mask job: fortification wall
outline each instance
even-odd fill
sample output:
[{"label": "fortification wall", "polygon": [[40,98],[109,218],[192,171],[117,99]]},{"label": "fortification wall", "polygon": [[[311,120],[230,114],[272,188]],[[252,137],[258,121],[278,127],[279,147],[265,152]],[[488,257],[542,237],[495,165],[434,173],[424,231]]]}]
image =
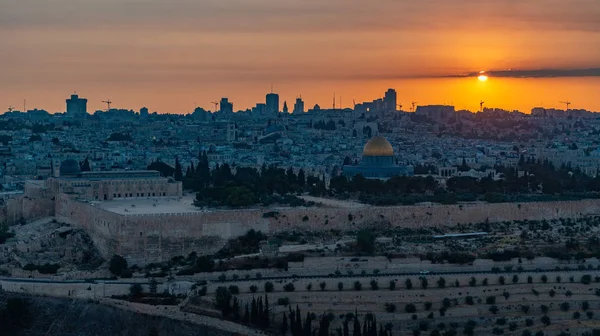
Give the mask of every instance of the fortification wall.
[{"label": "fortification wall", "polygon": [[62,195],[57,202],[57,216],[62,220],[85,228],[104,257],[109,258],[115,253],[125,256],[131,264],[142,264],[168,260],[172,257],[196,252],[200,254],[214,253],[224,245],[227,239],[245,234],[248,230],[253,229],[268,233],[274,233],[293,230],[301,231],[354,230],[373,225],[411,228],[441,226],[452,226],[458,224],[482,222],[488,220],[492,223],[505,221],[571,218],[600,214],[600,200],[590,200],[563,202],[448,205],[349,208],[301,208],[257,209],[145,215],[123,215],[104,210],[91,204],[70,199],[67,195]]},{"label": "fortification wall", "polygon": [[193,251],[199,254],[213,254],[223,247],[228,239],[245,234],[248,230],[253,229],[269,232],[268,220],[241,222],[227,216],[220,217],[216,220],[208,221],[201,215],[194,213],[148,215],[123,215],[108,211],[89,203],[76,200],[64,194],[56,202],[56,213],[59,220],[85,229],[102,255],[107,259],[116,254],[126,257],[129,263],[141,265],[153,262],[167,261],[176,256],[186,256]]},{"label": "fortification wall", "polygon": [[523,220],[548,220],[562,218],[575,218],[590,215],[600,215],[600,200],[581,200],[583,201],[524,203],[520,204],[514,203],[481,204],[413,206],[379,207],[368,207],[353,209],[327,208],[305,209],[292,209],[281,212],[269,221],[271,232],[277,232],[291,230],[328,230],[332,229],[345,231],[358,229],[370,225],[389,225],[393,227],[407,227],[411,228],[441,226],[453,226],[457,224],[475,223],[484,221],[495,222]]},{"label": "fortification wall", "polygon": [[119,227],[122,220],[121,216],[94,206],[88,203],[71,199],[69,195],[60,194],[55,203],[56,208],[55,212],[58,220],[85,229],[103,257],[108,258],[114,254],[119,252]]},{"label": "fortification wall", "polygon": [[0,209],[0,223],[7,223],[10,225],[18,224],[22,219],[26,221],[32,221],[40,218],[54,216],[54,201],[50,198],[33,198],[24,195],[20,195],[9,199],[6,199],[4,204]]}]

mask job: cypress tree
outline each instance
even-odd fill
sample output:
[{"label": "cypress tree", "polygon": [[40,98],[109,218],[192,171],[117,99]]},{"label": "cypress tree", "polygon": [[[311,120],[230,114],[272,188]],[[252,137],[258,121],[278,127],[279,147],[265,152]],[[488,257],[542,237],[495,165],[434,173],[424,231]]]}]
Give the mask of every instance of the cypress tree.
[{"label": "cypress tree", "polygon": [[183,179],[182,167],[177,157],[176,158],[175,164],[174,179],[177,181],[182,181]]},{"label": "cypress tree", "polygon": [[345,319],[343,327],[343,336],[349,336],[349,326],[348,319]]},{"label": "cypress tree", "polygon": [[239,301],[237,297],[234,297],[232,306],[233,318],[235,321],[239,320],[240,316],[240,310]]},{"label": "cypress tree", "polygon": [[285,313],[286,312],[283,312],[283,316],[281,328],[280,333],[281,331],[281,335],[286,335],[288,330],[288,324],[287,317]]},{"label": "cypress tree", "polygon": [[89,161],[87,157],[86,157],[81,166],[81,171],[83,172],[87,171],[91,171],[91,169]]},{"label": "cypress tree", "polygon": [[292,310],[291,306],[289,306],[290,325],[290,331],[293,336],[295,336],[296,328],[295,314]]},{"label": "cypress tree", "polygon": [[298,173],[298,176],[297,181],[298,185],[302,188],[304,188],[306,184],[306,179],[305,174],[303,170],[304,169],[300,169]]},{"label": "cypress tree", "polygon": [[301,314],[299,306],[297,304],[296,311],[296,322],[297,334],[298,336],[302,335],[303,328]]},{"label": "cypress tree", "polygon": [[269,306],[268,298],[266,294],[265,295],[265,300],[264,319],[264,325],[267,329],[270,325]]},{"label": "cypress tree", "polygon": [[245,306],[245,311],[243,319],[243,323],[248,324],[249,324],[250,320],[250,315],[248,303],[246,303]]},{"label": "cypress tree", "polygon": [[255,298],[253,298],[251,304],[250,319],[250,323],[253,325],[255,325],[257,321],[257,314],[258,310],[257,303]]},{"label": "cypress tree", "polygon": [[306,336],[310,336],[311,334],[312,326],[311,328],[312,321],[311,317],[310,312],[307,312],[305,323],[303,328],[304,334]]},{"label": "cypress tree", "polygon": [[330,321],[328,317],[324,314],[325,315],[322,315],[319,328],[319,336],[329,336],[329,331]]},{"label": "cypress tree", "polygon": [[353,336],[360,336],[362,335],[361,330],[361,326],[359,321],[357,317],[357,314],[355,314],[354,319]]},{"label": "cypress tree", "polygon": [[259,299],[257,301],[257,305],[258,307],[256,324],[262,327],[264,327],[264,311],[262,299],[260,296]]}]

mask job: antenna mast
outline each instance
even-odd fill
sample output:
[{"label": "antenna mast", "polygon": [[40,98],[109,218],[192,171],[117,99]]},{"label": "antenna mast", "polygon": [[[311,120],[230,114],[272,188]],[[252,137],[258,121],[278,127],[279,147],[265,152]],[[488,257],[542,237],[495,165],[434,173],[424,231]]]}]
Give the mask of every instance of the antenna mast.
[{"label": "antenna mast", "polygon": [[336,105],[335,92],[333,95],[333,110],[337,109],[336,108]]}]

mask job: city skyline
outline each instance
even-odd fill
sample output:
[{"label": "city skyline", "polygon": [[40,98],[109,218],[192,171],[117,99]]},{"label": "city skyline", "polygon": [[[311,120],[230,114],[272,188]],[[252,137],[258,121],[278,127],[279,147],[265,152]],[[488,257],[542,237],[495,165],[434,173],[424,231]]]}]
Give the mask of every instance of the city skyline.
[{"label": "city skyline", "polygon": [[[29,106],[62,112],[64,96],[76,91],[88,98],[90,111],[106,108],[101,102],[110,98],[118,108],[136,109],[145,106],[162,113],[184,113],[193,111],[194,104],[210,110],[212,101],[228,96],[237,109],[250,108],[262,100],[272,84],[288,106],[299,95],[304,96],[308,109],[315,104],[330,108],[333,92],[342,97],[344,106],[352,107],[352,100],[369,101],[391,86],[397,89],[399,101],[406,105],[413,101],[425,104],[450,104],[476,112],[480,99],[500,108],[527,112],[535,106],[560,107],[559,101],[573,101],[572,107],[600,111],[600,101],[592,91],[600,85],[598,75],[600,46],[600,3],[592,0],[577,0],[566,3],[554,0],[502,1],[429,1],[425,3],[385,0],[369,6],[359,1],[288,1],[284,3],[272,0],[240,1],[106,1],[100,3],[65,0],[54,1],[51,6],[40,0],[0,5],[0,35],[8,52],[0,55],[3,79],[0,86],[0,106],[4,109],[10,105],[19,108],[24,98]],[[472,78],[453,77],[482,71],[499,71],[514,69],[500,73],[483,85]],[[525,73],[544,69],[550,80],[539,71],[532,76]]]}]

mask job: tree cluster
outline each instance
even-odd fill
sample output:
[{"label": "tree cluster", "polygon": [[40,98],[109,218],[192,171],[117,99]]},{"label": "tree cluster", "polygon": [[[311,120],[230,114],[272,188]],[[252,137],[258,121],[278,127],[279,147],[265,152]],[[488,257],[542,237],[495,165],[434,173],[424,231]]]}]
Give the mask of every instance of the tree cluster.
[{"label": "tree cluster", "polygon": [[[334,316],[333,314],[323,314],[317,322],[317,316],[313,313],[307,312],[305,319],[302,318],[302,314],[298,305],[295,309],[289,308],[289,314],[283,313],[282,323],[280,325],[280,331],[281,335],[288,335],[288,331],[292,336],[328,336],[332,335],[347,336],[386,336],[391,335],[391,325],[386,325],[378,324],[373,314],[366,314],[362,326],[357,313],[347,315],[342,327],[337,328],[334,332],[329,330]],[[312,325],[315,321],[315,326]]]},{"label": "tree cluster", "polygon": [[167,164],[163,162],[159,159],[157,159],[157,160],[151,163],[147,168],[147,170],[152,170],[159,171],[162,177],[171,177],[175,174],[175,169]]},{"label": "tree cluster", "polygon": [[296,197],[295,194],[307,191],[316,194],[325,193],[325,184],[319,179],[312,176],[306,176],[302,169],[295,173],[292,168],[286,170],[275,166],[264,166],[259,170],[248,167],[237,167],[234,174],[229,164],[218,165],[211,171],[208,166],[208,161],[204,152],[196,169],[192,164],[185,175],[184,186],[198,192],[195,202],[196,206],[225,206],[237,208],[260,204],[267,206],[271,204],[288,204],[294,206],[309,206],[313,204]]},{"label": "tree cluster", "polygon": [[251,303],[246,303],[242,316],[241,304],[237,297],[233,295],[231,289],[223,286],[217,288],[215,295],[215,307],[221,311],[223,317],[233,319],[231,320],[264,329],[269,328],[271,324],[270,319],[270,311],[268,298],[266,294],[263,300],[262,296],[257,299],[253,297]]},{"label": "tree cluster", "polygon": [[[522,201],[536,201],[593,198],[600,198],[600,174],[596,177],[591,177],[580,170],[566,165],[557,168],[548,160],[544,161],[528,159],[522,156],[516,168],[500,166],[495,167],[496,171],[502,178],[497,180],[489,176],[479,179],[466,176],[459,176],[448,179],[446,189],[442,189],[432,176],[424,177],[417,176],[411,177],[394,177],[384,181],[377,179],[367,179],[361,175],[357,175],[350,179],[343,176],[337,176],[331,179],[330,186],[330,193],[338,197],[346,197],[351,193],[359,193],[359,200],[365,203],[376,205],[408,205],[426,201],[447,204],[455,204],[461,201],[486,201],[490,203]],[[419,166],[415,168],[415,173],[428,174],[436,169],[430,166]],[[470,167],[465,162],[457,167],[461,171],[469,171]],[[343,164],[351,164],[350,159],[346,158]]]}]

